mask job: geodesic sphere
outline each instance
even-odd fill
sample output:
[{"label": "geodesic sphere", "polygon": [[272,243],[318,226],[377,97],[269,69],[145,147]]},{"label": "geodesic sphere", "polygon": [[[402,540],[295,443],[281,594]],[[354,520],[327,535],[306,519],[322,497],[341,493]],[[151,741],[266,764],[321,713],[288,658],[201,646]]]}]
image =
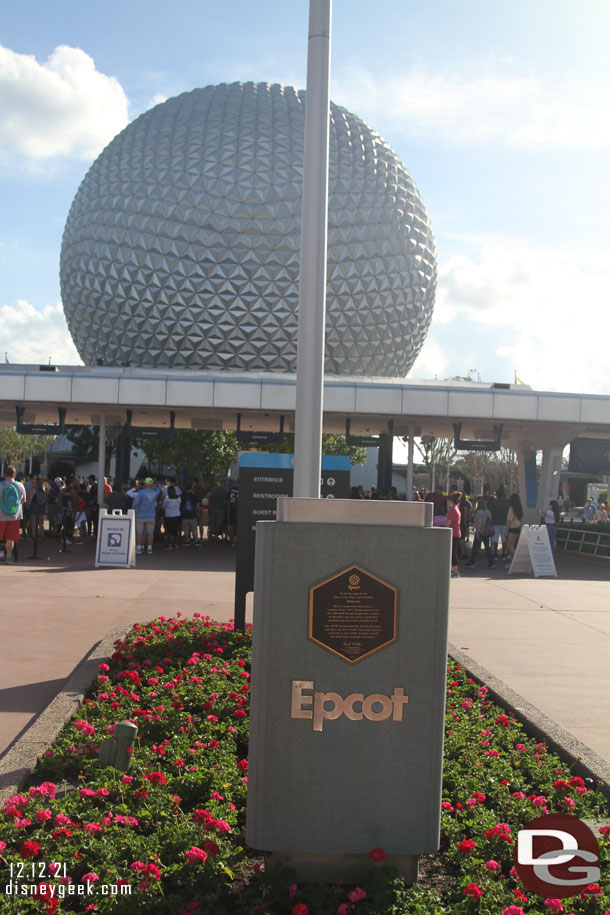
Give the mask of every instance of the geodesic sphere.
[{"label": "geodesic sphere", "polygon": [[[201,88],[171,99],[146,112],[117,135],[89,169],[72,204],[64,232],[61,255],[61,282],[64,311],[76,346],[86,364],[296,372],[296,351],[305,93],[279,85],[234,83]],[[405,376],[421,348],[433,313],[436,279],[435,245],[424,205],[409,173],[385,141],[354,114],[331,104],[326,369],[327,373]]]}]

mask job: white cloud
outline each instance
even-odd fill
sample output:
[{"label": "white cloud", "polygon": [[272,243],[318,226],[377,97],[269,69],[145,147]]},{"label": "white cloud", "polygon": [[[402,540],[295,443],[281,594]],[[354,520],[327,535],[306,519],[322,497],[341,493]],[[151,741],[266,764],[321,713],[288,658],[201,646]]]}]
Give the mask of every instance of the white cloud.
[{"label": "white cloud", "polygon": [[40,63],[32,56],[19,54],[0,45],[0,157],[6,161],[22,161],[39,163],[62,155],[91,160],[128,123],[128,99],[118,80],[98,71],[92,58],[81,49],[64,46],[57,47],[46,62]]},{"label": "white cloud", "polygon": [[360,64],[351,64],[336,75],[333,82],[333,99],[359,112],[375,124],[383,117],[415,136],[450,145],[500,143],[516,148],[607,149],[610,145],[610,105],[605,87],[579,84],[547,85],[535,75],[521,73],[515,63],[510,66],[503,62],[486,61],[470,67],[468,73],[457,71],[433,72],[422,65],[414,66],[406,73],[380,79]]},{"label": "white cloud", "polygon": [[432,377],[428,368],[440,348],[442,355],[439,368],[433,371],[441,377],[464,375],[474,366],[485,381],[513,381],[515,371],[519,378],[536,389],[598,394],[610,394],[610,368],[602,344],[607,324],[607,304],[610,294],[610,255],[604,250],[565,251],[495,245],[483,248],[478,262],[462,256],[451,258],[440,268],[437,301],[429,336],[411,373],[415,377]]},{"label": "white cloud", "polygon": [[146,110],[147,110],[167,101],[169,96],[166,93],[158,92],[151,98],[147,105]]},{"label": "white cloud", "polygon": [[14,304],[0,306],[0,361],[4,361],[6,355],[10,363],[33,364],[46,364],[51,360],[52,364],[74,365],[82,363],[68,330],[61,303],[38,310],[26,300],[18,300]]}]

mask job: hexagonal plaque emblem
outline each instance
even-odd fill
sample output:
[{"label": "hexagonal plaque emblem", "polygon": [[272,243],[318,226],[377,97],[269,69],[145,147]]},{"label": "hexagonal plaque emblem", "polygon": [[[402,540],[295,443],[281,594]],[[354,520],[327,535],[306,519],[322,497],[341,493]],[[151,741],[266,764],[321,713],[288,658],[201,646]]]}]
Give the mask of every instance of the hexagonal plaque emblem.
[{"label": "hexagonal plaque emblem", "polygon": [[393,643],[397,637],[397,589],[355,564],[310,589],[309,628],[309,638],[318,644],[352,664],[367,657]]}]

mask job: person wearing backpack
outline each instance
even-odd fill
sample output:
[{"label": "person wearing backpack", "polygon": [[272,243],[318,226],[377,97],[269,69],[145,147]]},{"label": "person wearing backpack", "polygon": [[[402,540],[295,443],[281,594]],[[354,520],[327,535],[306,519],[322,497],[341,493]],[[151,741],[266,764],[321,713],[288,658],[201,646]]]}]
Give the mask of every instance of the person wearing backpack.
[{"label": "person wearing backpack", "polygon": [[181,494],[181,506],[182,532],[184,540],[184,546],[188,547],[197,544],[197,523],[198,505],[199,501],[195,489],[195,483],[192,481],[187,490]]},{"label": "person wearing backpack", "polygon": [[490,538],[492,533],[492,525],[491,514],[484,499],[479,499],[477,503],[477,509],[474,516],[474,535],[470,558],[466,566],[471,567],[475,566],[476,557],[480,548],[481,544],[483,544],[488,562],[488,568],[492,568],[495,566],[493,553],[490,542]]},{"label": "person wearing backpack", "polygon": [[16,469],[10,465],[5,468],[5,479],[0,484],[0,539],[5,541],[5,562],[14,563],[13,549],[14,543],[20,540],[20,523],[23,518],[23,507],[26,501],[26,492],[23,484],[15,480]]}]

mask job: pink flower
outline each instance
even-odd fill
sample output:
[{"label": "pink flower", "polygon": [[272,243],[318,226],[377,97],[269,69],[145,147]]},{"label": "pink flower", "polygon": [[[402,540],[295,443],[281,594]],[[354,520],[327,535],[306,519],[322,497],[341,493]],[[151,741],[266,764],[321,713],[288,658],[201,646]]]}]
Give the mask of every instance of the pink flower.
[{"label": "pink flower", "polygon": [[454,808],[450,802],[444,801],[443,801],[441,805],[442,809],[445,810],[449,812],[453,812]]},{"label": "pink flower", "polygon": [[517,791],[519,792],[514,792],[512,795],[513,798],[520,799],[526,799],[526,795],[521,791]]},{"label": "pink flower", "polygon": [[248,771],[248,760],[246,759],[241,759],[237,764],[237,769],[241,771]]},{"label": "pink flower", "polygon": [[289,886],[288,891],[289,896],[291,899],[296,897],[298,891],[298,887],[297,884],[293,884]]},{"label": "pink flower", "polygon": [[93,883],[99,881],[99,876],[93,872],[85,873],[81,879],[81,883]]},{"label": "pink flower", "polygon": [[552,911],[559,912],[565,912],[563,905],[560,899],[556,898],[548,898],[544,900],[544,904]]},{"label": "pink flower", "polygon": [[36,812],[34,816],[34,820],[38,823],[43,823],[48,820],[52,818],[52,813],[50,809],[41,810]]},{"label": "pink flower", "polygon": [[342,903],[337,910],[337,915],[348,915],[352,911],[352,907],[347,905],[347,903]]},{"label": "pink flower", "polygon": [[54,799],[56,792],[56,785],[52,782],[43,782],[39,787],[32,787],[29,791],[29,797],[44,796],[48,796]]},{"label": "pink flower", "polygon": [[95,729],[94,725],[84,720],[80,720],[75,722],[74,727],[86,736],[90,736],[95,734]]},{"label": "pink flower", "polygon": [[367,854],[374,862],[378,863],[386,859],[387,856],[384,851],[380,848],[374,848]]},{"label": "pink flower", "polygon": [[548,803],[548,799],[545,796],[541,795],[533,798],[532,802],[532,806],[537,807],[543,807]]},{"label": "pink flower", "polygon": [[496,860],[492,859],[489,859],[485,864],[485,868],[490,871],[494,871],[500,868],[502,866]]},{"label": "pink flower", "polygon": [[354,890],[348,893],[348,898],[352,903],[356,903],[366,898],[366,893],[361,887],[356,887]]},{"label": "pink flower", "polygon": [[203,850],[197,847],[193,847],[184,853],[187,860],[190,864],[200,863],[204,863],[207,859],[207,853]]},{"label": "pink flower", "polygon": [[501,915],[525,915],[524,911],[521,907],[517,906],[512,906],[512,905],[504,909],[503,908]]}]

